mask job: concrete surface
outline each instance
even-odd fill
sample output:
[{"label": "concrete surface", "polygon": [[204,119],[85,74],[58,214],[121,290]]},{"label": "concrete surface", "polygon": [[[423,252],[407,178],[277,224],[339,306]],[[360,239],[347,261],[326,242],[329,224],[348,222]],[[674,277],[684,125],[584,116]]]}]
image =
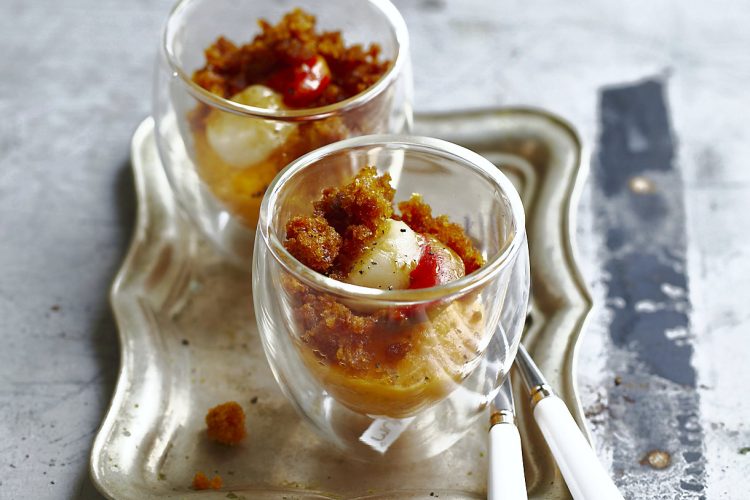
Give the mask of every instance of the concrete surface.
[{"label": "concrete surface", "polygon": [[[750,4],[728,1],[561,2],[398,0],[412,34],[417,111],[449,110],[512,104],[542,105],[576,124],[593,154],[592,175],[582,198],[577,230],[584,271],[597,303],[581,348],[579,381],[598,450],[627,497],[746,499],[750,469],[750,403],[741,384],[749,375],[750,218],[750,133],[745,122],[750,105]],[[113,389],[118,362],[117,334],[107,302],[107,290],[125,252],[133,222],[133,192],[128,163],[129,134],[149,112],[151,76],[159,29],[171,2],[71,0],[67,2],[0,0],[0,226],[0,498],[98,498],[87,474],[89,450]],[[647,200],[624,191],[607,191],[610,137],[602,131],[631,116],[630,107],[615,105],[652,81],[665,117],[659,133],[668,138],[669,154],[655,165],[635,169],[655,194]],[[656,255],[668,250],[675,280],[612,265],[620,254],[639,250]],[[635,103],[635,129],[614,126],[635,151],[659,146],[643,135],[652,105]],[[679,328],[650,320],[666,310],[680,314]],[[644,203],[663,208],[658,227],[642,208]],[[649,298],[638,285],[640,278],[662,292]],[[664,470],[653,467],[667,456],[653,451],[669,453],[670,463]],[[663,229],[646,240],[639,230]],[[619,159],[641,161],[626,150]],[[613,231],[626,239],[613,244]]]}]

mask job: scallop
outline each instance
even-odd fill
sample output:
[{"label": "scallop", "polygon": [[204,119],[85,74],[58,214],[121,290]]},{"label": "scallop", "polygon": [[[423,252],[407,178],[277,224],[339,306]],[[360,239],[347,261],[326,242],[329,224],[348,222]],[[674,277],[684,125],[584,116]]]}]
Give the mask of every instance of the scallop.
[{"label": "scallop", "polygon": [[348,277],[347,281],[353,284],[366,287],[382,289],[405,289],[409,287],[410,281],[410,273],[416,266],[421,255],[424,239],[403,222],[390,219],[385,222],[384,231],[364,251],[353,267]]},{"label": "scallop", "polygon": [[[206,136],[209,144],[224,162],[235,168],[246,168],[262,162],[275,150],[284,144],[290,134],[295,128],[295,124],[237,115],[214,109],[207,118],[206,127]],[[231,100],[242,104],[272,110],[284,109],[282,95],[263,85],[252,85],[232,97]]]}]

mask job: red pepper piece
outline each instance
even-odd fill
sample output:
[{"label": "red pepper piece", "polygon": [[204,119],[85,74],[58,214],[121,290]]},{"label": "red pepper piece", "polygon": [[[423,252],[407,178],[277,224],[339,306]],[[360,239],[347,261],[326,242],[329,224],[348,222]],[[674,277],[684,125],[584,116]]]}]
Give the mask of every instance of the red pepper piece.
[{"label": "red pepper piece", "polygon": [[428,288],[440,284],[440,262],[436,254],[435,255],[429,245],[424,245],[421,256],[416,267],[410,272],[410,289]]},{"label": "red pepper piece", "polygon": [[416,267],[410,272],[410,289],[418,289],[431,287],[449,282],[457,278],[455,266],[446,250],[440,251],[434,251],[428,243],[422,247],[422,252]]},{"label": "red pepper piece", "polygon": [[284,102],[287,106],[298,108],[307,107],[323,93],[331,80],[330,70],[324,58],[319,54],[295,66],[283,69],[272,76],[268,82],[269,86],[283,95]]}]

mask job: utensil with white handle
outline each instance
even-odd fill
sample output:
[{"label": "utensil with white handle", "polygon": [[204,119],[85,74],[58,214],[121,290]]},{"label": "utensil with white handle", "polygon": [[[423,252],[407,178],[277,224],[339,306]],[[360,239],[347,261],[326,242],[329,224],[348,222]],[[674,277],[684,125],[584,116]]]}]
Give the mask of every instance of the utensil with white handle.
[{"label": "utensil with white handle", "polygon": [[516,358],[516,363],[530,398],[533,415],[561,471],[567,485],[575,500],[623,500],[623,497],[597,458],[594,451],[584,437],[563,401],[555,395],[542,374],[524,347],[520,344]]},{"label": "utensil with white handle", "polygon": [[527,500],[526,488],[521,449],[521,442],[519,433],[515,423],[515,417],[514,406],[509,375],[501,386],[493,404],[493,409],[490,417],[489,446],[488,495],[488,500]]}]

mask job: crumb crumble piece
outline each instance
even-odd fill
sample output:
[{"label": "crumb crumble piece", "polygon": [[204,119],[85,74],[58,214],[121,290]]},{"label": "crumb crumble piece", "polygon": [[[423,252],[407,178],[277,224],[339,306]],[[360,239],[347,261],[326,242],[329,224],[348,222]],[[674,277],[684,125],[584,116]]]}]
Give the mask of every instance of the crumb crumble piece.
[{"label": "crumb crumble piece", "polygon": [[194,475],[192,482],[192,488],[196,490],[205,490],[209,489],[218,490],[223,486],[223,481],[220,475],[215,475],[210,480],[203,472],[199,471]]},{"label": "crumb crumble piece", "polygon": [[246,435],[245,422],[245,413],[241,406],[235,401],[231,401],[219,405],[210,409],[205,418],[209,438],[217,442],[227,445],[235,445],[244,439]]}]

